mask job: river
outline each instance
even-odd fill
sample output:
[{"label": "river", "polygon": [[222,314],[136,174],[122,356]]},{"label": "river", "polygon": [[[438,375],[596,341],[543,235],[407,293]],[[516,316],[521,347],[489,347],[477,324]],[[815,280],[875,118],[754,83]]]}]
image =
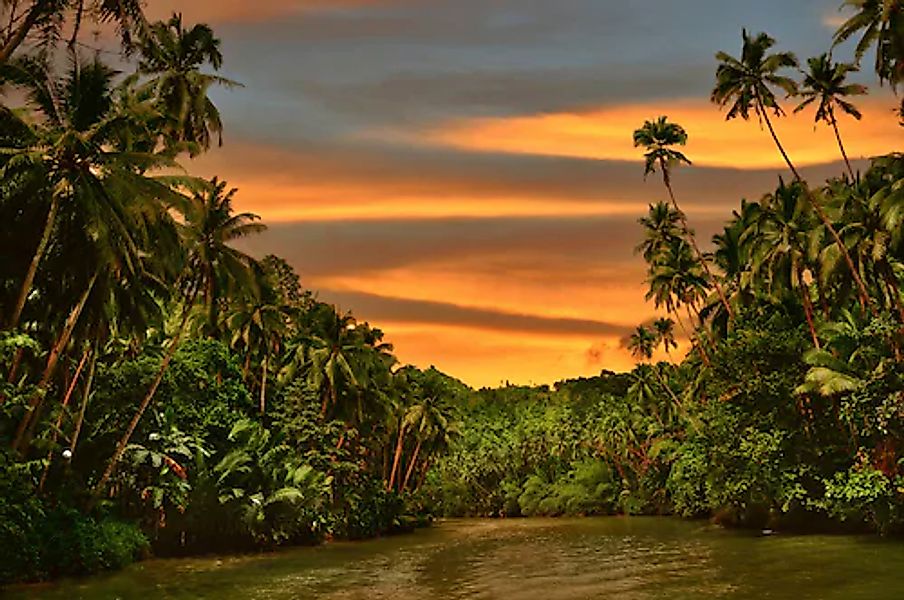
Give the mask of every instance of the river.
[{"label": "river", "polygon": [[8,589],[7,597],[48,600],[141,599],[397,599],[450,600],[467,598],[521,600],[689,598],[904,599],[904,543],[867,537],[774,535],[766,537],[721,529],[706,523],[663,518],[611,518],[584,519],[452,520],[409,535],[352,543],[334,543],[318,547],[290,549],[270,554],[236,557],[152,560],[137,564],[120,572],[90,579]]}]

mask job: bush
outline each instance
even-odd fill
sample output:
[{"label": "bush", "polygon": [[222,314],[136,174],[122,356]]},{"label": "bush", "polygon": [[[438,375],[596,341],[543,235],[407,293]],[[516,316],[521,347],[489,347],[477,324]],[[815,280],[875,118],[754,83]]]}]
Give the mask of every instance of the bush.
[{"label": "bush", "polygon": [[35,497],[25,501],[4,496],[0,504],[0,583],[38,580],[62,576],[85,575],[121,568],[139,559],[149,551],[149,542],[136,525],[113,520],[97,520],[82,515],[76,509],[66,508],[46,510]]},{"label": "bush", "polygon": [[895,526],[900,526],[902,517],[901,506],[901,495],[893,481],[880,471],[869,467],[864,467],[837,473],[831,478],[824,481],[825,489],[823,500],[819,503],[829,515],[842,521],[868,525],[881,533],[886,533]]},{"label": "bush", "polygon": [[148,540],[136,525],[114,520],[97,520],[84,516],[75,509],[58,509],[48,515],[39,533],[43,548],[41,559],[44,572],[53,577],[64,575],[83,575],[121,568],[135,561],[148,552],[149,546]]}]

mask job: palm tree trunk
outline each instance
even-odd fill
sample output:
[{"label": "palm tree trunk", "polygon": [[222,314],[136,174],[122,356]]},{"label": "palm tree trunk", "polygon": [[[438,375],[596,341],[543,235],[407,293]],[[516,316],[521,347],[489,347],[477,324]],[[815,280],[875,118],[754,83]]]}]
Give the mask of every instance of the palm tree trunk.
[{"label": "palm tree trunk", "polygon": [[36,423],[39,411],[44,399],[44,392],[49,384],[58,363],[60,356],[70,340],[73,331],[88,299],[98,276],[96,272],[79,300],[70,312],[59,337],[48,357],[47,363],[36,391],[29,402],[28,410],[18,425],[11,448],[16,452],[20,449],[25,438],[26,431],[32,422]]},{"label": "palm tree trunk", "polygon": [[38,491],[42,492],[52,463],[54,447],[58,438],[58,435],[61,428],[65,409],[67,407],[77,383],[82,370],[91,352],[91,347],[85,349],[75,372],[61,404],[61,409],[56,422],[47,456],[45,468],[38,486]]},{"label": "palm tree trunk", "polygon": [[74,455],[76,448],[86,411],[92,388],[100,345],[99,338],[95,342],[95,351],[93,352],[88,374],[86,381],[79,412],[72,437],[70,441],[70,450]]},{"label": "palm tree trunk", "polygon": [[263,361],[263,367],[261,387],[260,396],[260,413],[262,417],[265,415],[266,399],[266,388],[268,372],[268,358],[265,353]]},{"label": "palm tree trunk", "polygon": [[657,366],[651,364],[650,366],[655,372],[660,383],[667,392],[675,404],[679,409],[681,405],[680,401],[669,386],[667,382],[660,371]]},{"label": "palm tree trunk", "polygon": [[13,359],[7,378],[7,383],[13,383],[17,374],[19,366],[24,355],[24,348],[19,347],[14,354]]},{"label": "palm tree trunk", "polygon": [[[49,243],[55,223],[59,207],[58,194],[53,194],[50,207],[46,218],[42,236],[35,251],[19,293],[16,304],[7,326],[11,331],[17,327],[29,295],[31,291],[39,264],[43,258]],[[0,65],[5,61],[0,60]]]},{"label": "palm tree trunk", "polygon": [[853,182],[856,178],[841,138],[839,129],[833,108],[829,106],[828,112],[833,130],[841,153],[852,181]]},{"label": "palm tree trunk", "polygon": [[34,0],[31,8],[16,30],[10,36],[0,50],[0,64],[4,64],[8,62],[14,52],[24,41],[31,30],[35,25],[42,11],[43,7],[46,3],[41,0]]},{"label": "palm tree trunk", "polygon": [[685,215],[678,204],[672,188],[666,164],[660,166],[663,176],[663,180],[673,205],[678,214],[680,220],[696,256],[702,265],[708,278],[712,283],[716,289],[722,303],[726,310],[730,320],[734,318],[733,312],[728,302],[721,285],[710,270],[708,263],[697,245],[695,237],[691,232]]},{"label": "palm tree trunk", "polygon": [[852,276],[858,288],[860,304],[863,309],[869,308],[873,314],[877,314],[875,308],[872,304],[866,287],[856,267],[846,246],[835,228],[825,213],[821,205],[814,196],[789,157],[779,139],[766,110],[758,96],[756,102],[757,111],[767,126],[773,140],[797,182],[802,184],[807,199],[823,224],[827,229],[841,252]]},{"label": "palm tree trunk", "polygon": [[802,267],[797,268],[798,285],[800,289],[807,322],[815,348],[818,350],[820,349],[820,342],[815,328],[812,303],[809,290],[804,280]]},{"label": "palm tree trunk", "polygon": [[422,444],[423,439],[419,437],[418,441],[415,448],[414,453],[409,464],[405,475],[404,480],[399,489],[400,492],[404,491],[407,487],[411,476],[414,470]]},{"label": "palm tree trunk", "polygon": [[387,490],[393,489],[403,448],[404,435],[405,431],[405,426],[403,423],[400,427],[398,438],[394,455],[393,464],[390,474],[390,478],[387,486]]},{"label": "palm tree trunk", "polygon": [[[75,52],[83,19],[84,9],[84,0],[79,0],[78,6],[76,12],[74,25],[72,34],[68,43],[69,51]],[[77,60],[76,62],[76,68],[77,66]]]},{"label": "palm tree trunk", "polygon": [[683,333],[691,345],[692,349],[700,349],[701,357],[706,366],[711,366],[710,363],[709,358],[704,348],[696,343],[684,323],[680,315],[680,311],[676,308],[672,311],[675,316],[678,323]]},{"label": "palm tree trunk", "polygon": [[120,440],[101,478],[92,492],[91,507],[96,502],[104,491],[109,480],[113,474],[141,418],[153,399],[179,346],[179,342],[187,323],[191,309],[197,293],[193,293],[183,308],[183,313],[179,327],[170,345],[151,386],[131,421],[126,431]]},{"label": "palm tree trunk", "polygon": [[419,490],[423,485],[430,468],[430,461],[429,459],[423,463],[420,475],[417,483],[415,487],[415,491]]}]

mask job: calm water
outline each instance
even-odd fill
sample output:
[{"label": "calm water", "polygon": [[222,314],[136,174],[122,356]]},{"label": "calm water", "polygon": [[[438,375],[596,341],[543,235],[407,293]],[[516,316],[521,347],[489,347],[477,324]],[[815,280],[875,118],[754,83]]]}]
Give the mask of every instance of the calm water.
[{"label": "calm water", "polygon": [[358,543],[332,544],[315,548],[299,548],[265,556],[148,561],[112,575],[88,580],[10,590],[11,598],[68,599],[181,599],[185,598],[234,599],[458,599],[463,598],[533,600],[685,598],[904,599],[904,543],[852,537],[776,535],[769,538],[724,531],[705,524],[658,518],[604,518],[588,519],[477,521],[449,521],[411,535]]}]

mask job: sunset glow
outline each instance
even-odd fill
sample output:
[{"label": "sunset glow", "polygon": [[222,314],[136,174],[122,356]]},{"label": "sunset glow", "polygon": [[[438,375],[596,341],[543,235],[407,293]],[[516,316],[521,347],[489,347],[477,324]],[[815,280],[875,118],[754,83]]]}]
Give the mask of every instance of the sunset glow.
[{"label": "sunset glow", "polygon": [[[774,186],[785,167],[769,135],[756,121],[724,122],[724,111],[708,102],[718,49],[736,52],[738,23],[757,25],[761,12],[711,3],[706,13],[725,33],[663,40],[648,29],[643,11],[628,5],[614,17],[604,4],[582,6],[551,3],[512,8],[505,3],[386,0],[310,1],[265,0],[253,5],[243,2],[155,3],[154,10],[181,9],[188,18],[211,21],[223,35],[228,75],[254,88],[215,91],[226,125],[226,145],[185,166],[200,175],[229,174],[229,184],[238,188],[237,208],[258,213],[272,228],[259,239],[242,242],[252,253],[285,255],[319,296],[384,329],[401,359],[423,367],[432,364],[475,385],[538,382],[628,368],[634,363],[622,341],[632,328],[658,314],[645,299],[644,266],[633,250],[641,233],[636,221],[649,204],[666,198],[659,179],[644,180],[640,151],[632,146],[632,131],[645,121],[663,114],[687,128],[691,139],[685,151],[695,165],[675,172],[675,187],[700,239],[707,240],[742,197],[755,199]],[[813,126],[812,110],[776,120],[776,128],[795,162],[816,180],[841,173],[837,143],[826,125]],[[900,142],[901,130],[892,126],[890,93],[873,85],[870,96],[858,100],[864,119],[840,118],[841,134],[854,161],[891,149]],[[779,41],[803,57],[824,51],[838,14],[836,3],[827,1],[812,9],[792,8],[786,19],[795,37]],[[677,27],[696,27],[695,10],[664,7],[662,18]]]},{"label": "sunset glow", "polygon": [[[766,129],[753,118],[750,123],[739,119],[727,123],[717,106],[701,101],[678,100],[669,103],[667,112],[661,103],[620,106],[582,112],[546,114],[456,122],[412,136],[410,141],[446,145],[465,150],[518,153],[625,161],[636,160],[638,153],[631,140],[631,124],[640,124],[665,112],[688,130],[690,137],[686,152],[698,166],[749,169],[781,168],[785,165]],[[824,124],[814,126],[807,113],[791,120],[773,117],[776,129],[796,162],[800,166],[816,165],[835,161],[839,152],[833,131]],[[851,119],[842,123],[841,127],[853,131],[847,153],[853,158],[873,156],[893,146],[902,134],[889,124],[890,100],[871,100],[862,102],[864,117],[860,123]]]}]

